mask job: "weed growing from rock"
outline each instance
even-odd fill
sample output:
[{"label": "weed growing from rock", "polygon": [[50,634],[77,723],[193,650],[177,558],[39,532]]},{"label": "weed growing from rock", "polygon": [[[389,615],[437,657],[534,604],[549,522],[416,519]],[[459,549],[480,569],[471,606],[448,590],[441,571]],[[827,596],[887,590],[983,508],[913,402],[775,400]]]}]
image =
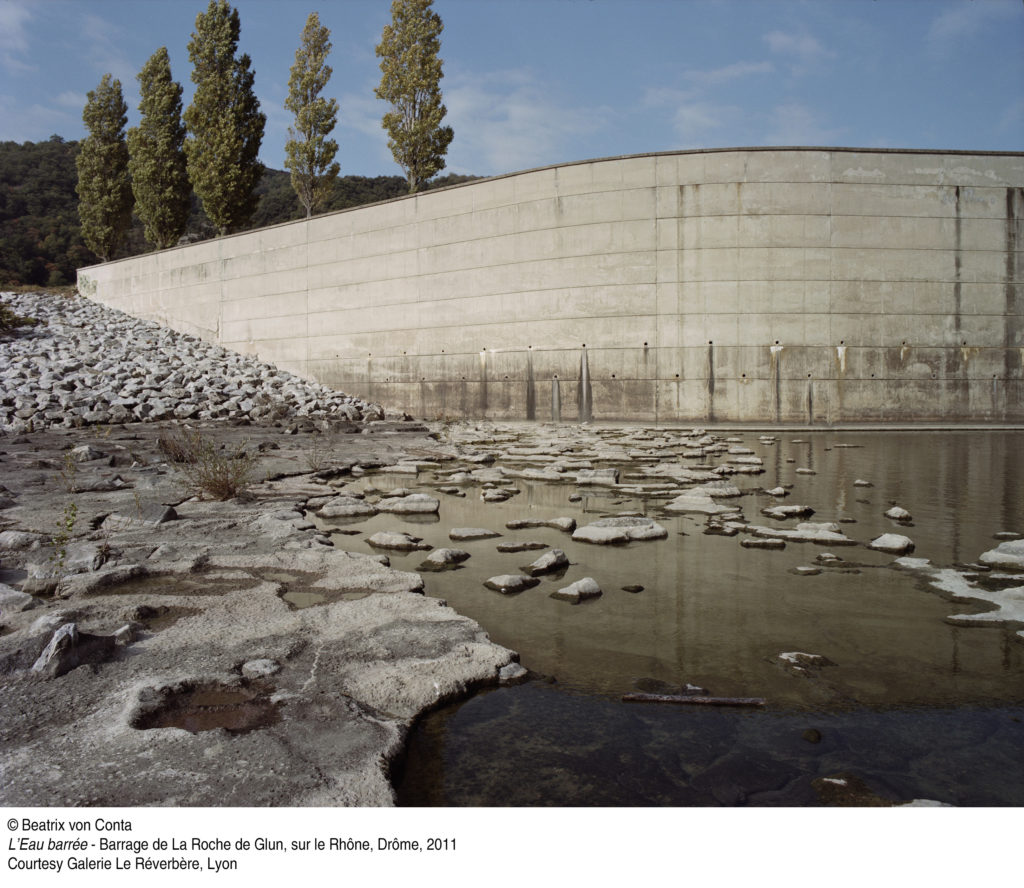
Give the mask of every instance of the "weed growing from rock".
[{"label": "weed growing from rock", "polygon": [[207,497],[221,501],[229,500],[245,492],[253,481],[257,461],[246,451],[244,442],[233,451],[222,450],[196,430],[185,428],[176,436],[162,436],[157,444],[168,460],[176,465],[184,477],[184,484],[189,493],[201,497]]},{"label": "weed growing from rock", "polygon": [[55,550],[50,560],[52,567],[52,574],[59,583],[63,576],[66,560],[67,548],[77,517],[77,503],[71,502],[66,505],[62,517],[58,522],[57,531],[51,540]]}]

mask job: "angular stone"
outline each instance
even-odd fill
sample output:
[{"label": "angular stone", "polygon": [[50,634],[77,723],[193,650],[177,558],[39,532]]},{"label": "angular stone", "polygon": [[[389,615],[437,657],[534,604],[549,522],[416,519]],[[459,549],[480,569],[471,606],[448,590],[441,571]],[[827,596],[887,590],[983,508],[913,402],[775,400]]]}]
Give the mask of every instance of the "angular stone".
[{"label": "angular stone", "polygon": [[487,588],[506,594],[515,594],[536,586],[540,583],[540,580],[522,575],[500,575],[489,578],[484,584]]},{"label": "angular stone", "polygon": [[57,629],[46,647],[32,666],[32,672],[50,678],[60,677],[78,666],[90,663],[99,663],[109,658],[115,647],[115,636],[97,636],[78,632],[76,624],[70,621]]},{"label": "angular stone", "polygon": [[36,598],[29,594],[16,590],[5,584],[0,583],[0,617],[4,614],[24,611],[38,606],[39,602]]},{"label": "angular stone", "polygon": [[602,591],[598,583],[592,577],[585,577],[569,585],[551,593],[550,597],[575,603],[591,598],[602,596]]},{"label": "angular stone", "polygon": [[432,551],[420,566],[419,570],[443,570],[457,565],[471,557],[469,553],[459,549],[447,548],[437,548]]},{"label": "angular stone", "polygon": [[552,549],[539,557],[529,565],[523,568],[524,573],[533,576],[537,576],[547,573],[554,572],[569,566],[569,560],[564,551],[557,549]]}]

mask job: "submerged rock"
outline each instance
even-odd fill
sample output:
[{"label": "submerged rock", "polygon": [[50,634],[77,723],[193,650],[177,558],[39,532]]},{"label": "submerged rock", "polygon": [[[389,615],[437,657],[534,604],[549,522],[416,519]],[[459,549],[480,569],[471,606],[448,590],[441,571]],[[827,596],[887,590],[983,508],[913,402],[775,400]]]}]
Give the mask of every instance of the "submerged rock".
[{"label": "submerged rock", "polygon": [[501,537],[500,533],[481,528],[454,528],[448,533],[449,538],[454,541],[467,541],[480,540]]},{"label": "submerged rock", "polygon": [[762,515],[780,520],[783,520],[794,517],[808,517],[814,514],[814,509],[810,506],[795,504],[789,505],[780,505],[768,507],[761,510]]},{"label": "submerged rock", "polygon": [[516,553],[524,551],[538,550],[548,548],[548,544],[540,541],[524,541],[520,542],[509,542],[501,543],[496,546],[496,550],[501,553]]},{"label": "submerged rock", "polygon": [[665,506],[665,511],[669,512],[698,513],[712,515],[730,514],[740,511],[738,506],[730,506],[718,503],[705,491],[695,489],[686,492],[677,497]]},{"label": "submerged rock", "polygon": [[845,536],[841,531],[838,524],[829,522],[801,522],[794,528],[786,528],[780,529],[758,526],[751,526],[746,529],[757,536],[797,542],[810,542],[818,544],[849,545],[856,545],[856,541]]}]

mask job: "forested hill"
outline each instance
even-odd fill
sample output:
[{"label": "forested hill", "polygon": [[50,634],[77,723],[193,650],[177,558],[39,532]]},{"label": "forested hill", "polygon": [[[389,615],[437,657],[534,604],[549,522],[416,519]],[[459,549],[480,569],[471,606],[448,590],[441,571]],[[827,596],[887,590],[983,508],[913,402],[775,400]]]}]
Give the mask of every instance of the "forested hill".
[{"label": "forested hill", "polygon": [[[77,268],[99,261],[81,240],[77,206],[75,158],[79,142],[66,141],[55,135],[43,143],[0,141],[0,287],[27,286],[54,287],[75,283]],[[304,211],[295,196],[288,172],[266,169],[257,191],[261,198],[250,227],[255,228],[304,217]],[[327,210],[337,210],[401,196],[409,190],[402,176],[339,177]],[[186,237],[194,241],[214,236],[214,231],[193,194],[193,208]],[[140,221],[135,218],[126,244],[118,254],[119,258],[149,251]],[[430,187],[439,187],[477,178],[472,176],[448,175],[434,180]]]}]

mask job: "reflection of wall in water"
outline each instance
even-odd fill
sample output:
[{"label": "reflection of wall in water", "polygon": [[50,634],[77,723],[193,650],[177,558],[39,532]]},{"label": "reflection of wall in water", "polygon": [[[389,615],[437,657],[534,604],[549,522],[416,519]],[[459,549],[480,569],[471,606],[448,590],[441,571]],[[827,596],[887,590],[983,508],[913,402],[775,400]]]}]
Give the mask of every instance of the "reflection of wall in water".
[{"label": "reflection of wall in water", "polygon": [[504,176],[81,270],[81,289],[108,304],[250,353],[334,387],[430,418],[440,415],[506,418],[684,421],[745,420],[824,423],[854,420],[1024,420],[1024,306],[1020,297],[1024,243],[1024,155],[1017,153],[746,149],[647,155],[577,163]]}]

